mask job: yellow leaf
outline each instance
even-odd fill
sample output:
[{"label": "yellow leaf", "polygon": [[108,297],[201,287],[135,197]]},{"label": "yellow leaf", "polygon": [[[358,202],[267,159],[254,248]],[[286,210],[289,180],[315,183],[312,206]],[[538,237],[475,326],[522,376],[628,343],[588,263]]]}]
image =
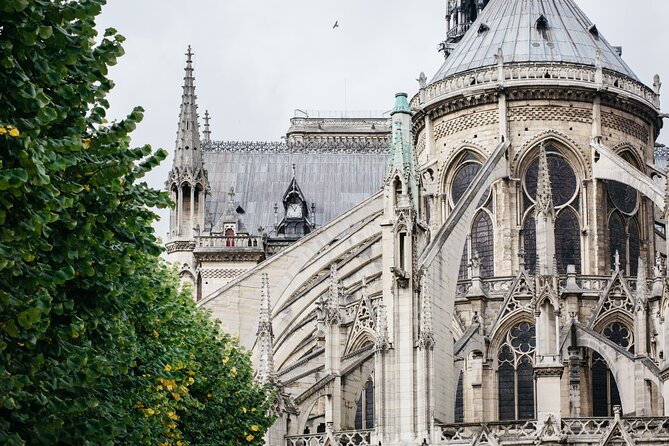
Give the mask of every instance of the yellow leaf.
[{"label": "yellow leaf", "polygon": [[159,333],[155,330],[153,330],[153,334],[155,338],[158,338],[159,337]]},{"label": "yellow leaf", "polygon": [[170,371],[172,370],[172,367],[168,364],[167,363],[164,367],[164,370],[169,372]]},{"label": "yellow leaf", "polygon": [[256,425],[252,425],[251,428],[252,431],[257,432],[259,429],[260,428]]},{"label": "yellow leaf", "polygon": [[253,441],[254,438],[256,438],[252,435],[250,434],[246,436],[246,440],[249,442]]},{"label": "yellow leaf", "polygon": [[7,129],[3,127],[0,127],[0,135],[3,135],[7,133]]},{"label": "yellow leaf", "polygon": [[242,407],[242,409],[243,413],[247,413],[247,409],[244,407]]},{"label": "yellow leaf", "polygon": [[18,137],[20,133],[19,133],[18,129],[17,129],[14,128],[9,131],[10,136],[14,137]]}]

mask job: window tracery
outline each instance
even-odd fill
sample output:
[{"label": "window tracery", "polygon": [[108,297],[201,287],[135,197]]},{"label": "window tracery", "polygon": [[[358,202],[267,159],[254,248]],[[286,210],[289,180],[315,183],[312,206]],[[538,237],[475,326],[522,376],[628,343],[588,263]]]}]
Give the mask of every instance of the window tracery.
[{"label": "window tracery", "polygon": [[[575,265],[577,272],[581,270],[581,231],[579,214],[580,190],[577,174],[569,162],[559,150],[552,146],[547,146],[546,151],[553,203],[556,213],[556,218],[554,222],[555,240],[560,240],[556,245],[556,256],[559,272],[565,273],[568,265]],[[525,251],[525,262],[527,270],[534,273],[536,266],[536,231],[534,211],[537,188],[538,170],[538,156],[528,167],[523,178],[523,210],[524,214],[523,227],[523,247]]]},{"label": "window tracery", "polygon": [[535,326],[527,322],[521,322],[508,331],[505,342],[500,346],[498,353],[498,407],[500,420],[532,419],[535,415],[534,396],[534,354],[536,346],[536,337]]},{"label": "window tracery", "polygon": [[[616,381],[605,359],[598,353],[593,350],[591,358],[592,384],[592,400],[593,416],[598,417],[608,417],[613,415],[613,407],[617,405],[621,405],[621,400]],[[606,326],[602,332],[605,337],[616,344],[631,352],[635,351],[631,331],[625,324],[616,321]]]},{"label": "window tracery", "polygon": [[360,395],[356,406],[355,425],[355,429],[374,429],[374,384],[371,375],[367,380],[364,388]]},{"label": "window tracery", "polygon": [[[494,273],[494,237],[492,220],[489,214],[481,209],[492,211],[492,200],[489,188],[483,195],[478,204],[478,211],[473,220],[469,236],[464,248],[460,264],[458,279],[463,280],[468,278],[468,265],[476,254],[481,262],[481,278],[491,277]],[[450,189],[451,206],[455,206],[462,197],[467,189],[471,184],[481,168],[481,165],[470,152],[466,152],[459,161],[460,165],[453,177]]]},{"label": "window tracery", "polygon": [[[620,261],[620,270],[627,275],[633,275],[637,273],[638,260],[640,253],[640,232],[638,222],[640,211],[640,200],[638,192],[634,188],[616,181],[607,181],[609,220],[608,225],[611,266],[615,266],[615,255],[617,250]],[[628,151],[624,151],[620,156],[638,170],[637,160]]]}]

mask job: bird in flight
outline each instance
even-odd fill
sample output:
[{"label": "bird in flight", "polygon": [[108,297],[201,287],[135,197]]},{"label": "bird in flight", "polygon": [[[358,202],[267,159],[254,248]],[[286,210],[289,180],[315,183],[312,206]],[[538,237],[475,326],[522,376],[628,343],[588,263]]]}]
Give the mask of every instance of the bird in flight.
[{"label": "bird in flight", "polygon": [[338,20],[336,21],[335,22],[332,29],[338,28],[339,27]]}]

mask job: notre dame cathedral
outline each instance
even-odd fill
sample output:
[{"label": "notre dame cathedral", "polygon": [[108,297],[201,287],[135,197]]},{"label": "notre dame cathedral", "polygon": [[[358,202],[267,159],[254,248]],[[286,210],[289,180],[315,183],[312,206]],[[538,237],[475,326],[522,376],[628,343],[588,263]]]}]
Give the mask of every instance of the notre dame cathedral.
[{"label": "notre dame cathedral", "polygon": [[182,280],[191,284],[197,304],[210,310],[252,352],[258,380],[278,390],[277,421],[265,439],[270,446],[373,445],[668,445],[669,441],[669,287],[666,264],[669,196],[665,187],[666,154],[654,147],[662,125],[659,76],[646,86],[573,0],[448,0],[447,38],[439,47],[446,60],[431,80],[421,73],[417,95],[396,94],[391,113],[376,116],[297,112],[281,142],[228,142],[212,140],[208,112],[200,135],[190,48],[187,57],[174,163],[166,186],[175,202],[166,246],[169,260],[178,264]]}]

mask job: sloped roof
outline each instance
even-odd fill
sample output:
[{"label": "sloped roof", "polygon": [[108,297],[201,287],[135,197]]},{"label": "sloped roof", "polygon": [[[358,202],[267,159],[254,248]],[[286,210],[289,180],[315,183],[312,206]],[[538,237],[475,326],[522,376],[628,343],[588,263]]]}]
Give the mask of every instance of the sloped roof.
[{"label": "sloped roof", "polygon": [[[495,54],[502,48],[505,63],[538,62],[564,62],[591,65],[595,64],[597,49],[601,50],[601,57],[603,68],[615,71],[638,81],[638,78],[617,53],[616,49],[607,42],[598,30],[591,28],[593,24],[573,0],[491,0],[431,81],[436,82],[448,76],[466,71],[496,64]],[[543,14],[548,25],[544,30],[537,28],[537,22]]]},{"label": "sloped roof", "polygon": [[279,222],[283,217],[282,198],[293,177],[292,167],[295,163],[295,176],[308,204],[315,203],[315,224],[319,227],[332,220],[379,191],[386,173],[388,154],[388,146],[341,148],[307,148],[278,143],[236,142],[212,142],[204,145],[202,154],[212,190],[207,199],[208,218],[209,222],[216,222],[225,211],[228,192],[232,186],[236,192],[235,201],[244,211],[241,220],[246,231],[251,234],[257,234],[258,227],[263,226],[268,233],[274,228],[274,203],[279,204]]}]

